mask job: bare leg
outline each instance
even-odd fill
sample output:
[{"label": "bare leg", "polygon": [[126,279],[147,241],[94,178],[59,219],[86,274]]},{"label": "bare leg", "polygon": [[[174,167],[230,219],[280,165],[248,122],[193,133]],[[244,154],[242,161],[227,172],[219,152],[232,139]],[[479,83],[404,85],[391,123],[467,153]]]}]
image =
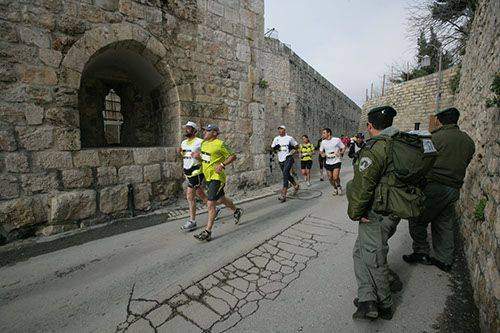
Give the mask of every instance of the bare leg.
[{"label": "bare leg", "polygon": [[337,168],[332,171],[333,180],[335,184],[334,186],[335,188],[340,187],[340,170],[341,169]]},{"label": "bare leg", "polygon": [[234,212],[237,210],[235,209],[237,209],[232,200],[225,196],[218,201],[217,204],[223,204]]},{"label": "bare leg", "polygon": [[334,178],[333,172],[327,170],[328,180],[329,178],[330,183],[333,187],[335,190],[337,187],[336,182]]},{"label": "bare leg", "polygon": [[217,202],[215,201],[209,201],[207,202],[208,210],[208,221],[206,226],[206,230],[211,232],[211,231],[213,227],[216,215],[216,208]]},{"label": "bare leg", "polygon": [[196,193],[201,200],[206,204],[207,204],[208,200],[208,199],[203,188],[199,187],[196,188]]},{"label": "bare leg", "polygon": [[312,170],[308,169],[306,171],[306,181],[310,182],[311,176],[311,171]]},{"label": "bare leg", "polygon": [[308,180],[307,175],[307,169],[301,169],[301,173],[304,179],[304,181],[307,181]]},{"label": "bare leg", "polygon": [[186,191],[186,197],[188,202],[189,210],[190,221],[195,221],[196,215],[196,208],[195,195],[195,191],[193,188],[189,187],[188,187]]}]

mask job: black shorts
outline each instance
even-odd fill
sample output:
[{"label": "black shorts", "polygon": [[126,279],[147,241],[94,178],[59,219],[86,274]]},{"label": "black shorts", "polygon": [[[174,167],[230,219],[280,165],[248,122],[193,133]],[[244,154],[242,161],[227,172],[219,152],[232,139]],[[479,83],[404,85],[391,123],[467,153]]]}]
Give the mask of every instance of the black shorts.
[{"label": "black shorts", "polygon": [[318,160],[319,164],[319,168],[322,169],[323,169],[326,161],[326,157],[321,157],[323,156],[319,155]]},{"label": "black shorts", "polygon": [[188,181],[188,187],[193,188],[197,188],[201,186],[203,182],[204,178],[204,177],[203,173],[200,174],[195,176],[187,177],[186,177]]},{"label": "black shorts", "polygon": [[328,164],[325,164],[325,169],[329,171],[333,171],[335,169],[340,169],[341,167],[341,162],[333,164],[332,165]]},{"label": "black shorts", "polygon": [[309,169],[309,171],[312,167],[312,162],[313,164],[312,160],[307,160],[309,161],[301,161],[301,169]]},{"label": "black shorts", "polygon": [[207,196],[209,201],[217,201],[223,197],[225,196],[224,189],[225,184],[222,184],[221,181],[217,180],[212,180],[207,182],[206,181],[207,191]]}]

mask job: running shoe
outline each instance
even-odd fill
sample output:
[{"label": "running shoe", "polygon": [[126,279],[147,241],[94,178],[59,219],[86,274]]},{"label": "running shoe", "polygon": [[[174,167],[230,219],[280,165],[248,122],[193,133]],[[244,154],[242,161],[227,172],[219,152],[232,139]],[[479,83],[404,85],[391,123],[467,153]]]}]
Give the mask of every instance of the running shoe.
[{"label": "running shoe", "polygon": [[282,196],[280,196],[279,195],[278,200],[282,203],[286,202],[286,198]]},{"label": "running shoe", "polygon": [[195,230],[197,226],[196,222],[188,220],[185,224],[181,226],[181,230],[186,231],[184,232],[189,232]]},{"label": "running shoe", "polygon": [[298,190],[299,192],[300,186],[298,183],[295,187],[294,185],[294,192],[293,193],[294,195],[297,194]]},{"label": "running shoe", "polygon": [[324,181],[324,178],[322,177],[321,176],[320,181]]},{"label": "running shoe", "polygon": [[338,194],[338,193],[337,189],[334,189],[332,193],[332,196],[337,196]]},{"label": "running shoe", "polygon": [[337,195],[342,195],[342,188],[340,185],[337,189]]},{"label": "running shoe", "polygon": [[311,186],[311,182],[309,181],[307,181],[307,186],[310,187]]},{"label": "running shoe", "polygon": [[239,224],[241,217],[243,213],[243,210],[241,208],[237,208],[233,214],[234,219],[234,223],[237,224]]},{"label": "running shoe", "polygon": [[207,242],[211,240],[211,232],[206,230],[203,230],[201,233],[197,234],[194,235],[194,237],[200,241],[207,241]]}]

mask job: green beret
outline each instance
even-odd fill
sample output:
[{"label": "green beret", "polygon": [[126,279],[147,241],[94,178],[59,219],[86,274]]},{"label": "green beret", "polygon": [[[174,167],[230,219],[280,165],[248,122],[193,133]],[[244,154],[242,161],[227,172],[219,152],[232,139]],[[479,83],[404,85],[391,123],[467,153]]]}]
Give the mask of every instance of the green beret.
[{"label": "green beret", "polygon": [[379,106],[381,107],[371,108],[373,109],[369,110],[368,115],[377,113],[379,112],[385,115],[392,116],[390,117],[395,117],[397,114],[396,110],[390,106]]},{"label": "green beret", "polygon": [[441,110],[437,110],[435,113],[436,116],[441,114],[450,113],[457,113],[459,116],[460,112],[456,108],[452,107],[450,108],[443,109]]}]

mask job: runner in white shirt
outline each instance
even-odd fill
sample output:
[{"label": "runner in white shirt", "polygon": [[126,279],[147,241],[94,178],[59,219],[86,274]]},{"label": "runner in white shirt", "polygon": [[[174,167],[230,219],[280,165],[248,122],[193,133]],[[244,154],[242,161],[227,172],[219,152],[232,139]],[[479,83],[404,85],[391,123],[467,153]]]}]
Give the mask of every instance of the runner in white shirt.
[{"label": "runner in white shirt", "polygon": [[[201,138],[196,137],[198,127],[195,122],[188,121],[183,127],[185,131],[185,135],[186,139],[181,142],[181,147],[177,149],[178,153],[183,157],[183,169],[188,185],[186,192],[186,197],[188,202],[190,219],[181,227],[182,230],[189,231],[196,229],[196,203],[195,199],[196,195],[206,204],[208,199],[202,186],[204,177],[201,168],[201,161],[200,161],[192,156],[193,153],[201,151],[201,145],[203,141]],[[221,210],[217,209],[217,216]]]},{"label": "runner in white shirt", "polygon": [[320,154],[326,158],[325,164],[325,168],[330,182],[334,188],[333,195],[342,195],[342,190],[340,182],[341,157],[344,151],[345,146],[340,139],[332,136],[332,132],[330,128],[325,128],[322,132],[322,139],[320,146]]},{"label": "runner in white shirt", "polygon": [[292,167],[294,163],[293,155],[298,147],[298,142],[292,137],[286,134],[286,129],[283,125],[278,128],[279,135],[274,138],[270,148],[277,152],[279,164],[281,169],[283,173],[283,186],[280,197],[278,199],[282,202],[286,202],[287,192],[290,183],[293,185],[295,194],[299,189],[299,185],[290,173]]}]

